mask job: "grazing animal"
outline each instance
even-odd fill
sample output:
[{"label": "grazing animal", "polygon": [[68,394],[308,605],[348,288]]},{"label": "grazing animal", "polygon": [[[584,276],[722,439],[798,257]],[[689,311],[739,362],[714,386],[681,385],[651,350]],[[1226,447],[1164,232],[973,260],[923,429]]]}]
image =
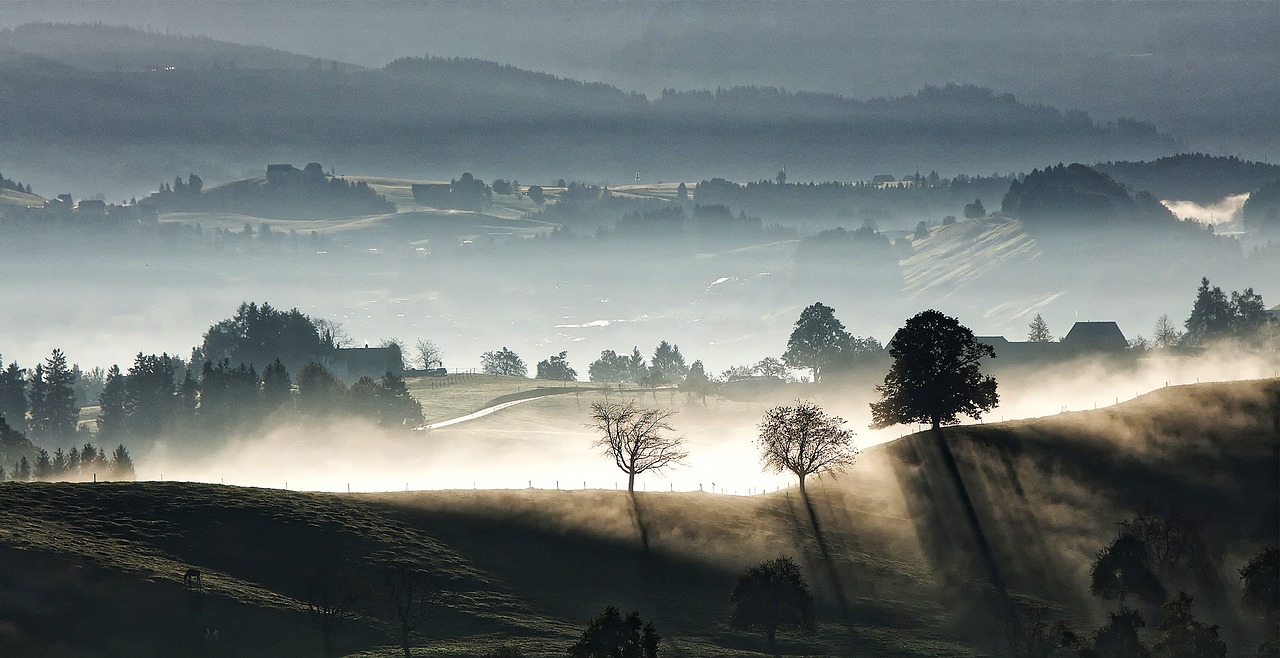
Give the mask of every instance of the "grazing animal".
[{"label": "grazing animal", "polygon": [[194,568],[189,568],[184,575],[184,587],[200,589],[202,586],[202,572]]}]

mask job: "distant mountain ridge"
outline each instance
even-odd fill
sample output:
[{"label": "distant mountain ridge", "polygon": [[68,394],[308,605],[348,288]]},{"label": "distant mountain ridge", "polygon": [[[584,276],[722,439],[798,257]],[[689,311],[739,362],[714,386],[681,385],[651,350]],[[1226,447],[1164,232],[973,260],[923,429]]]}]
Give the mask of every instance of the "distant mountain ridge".
[{"label": "distant mountain ridge", "polygon": [[[240,172],[245,162],[278,160],[282,151],[304,158],[425,177],[470,170],[484,176],[562,176],[593,180],[628,180],[638,171],[670,180],[719,175],[751,179],[791,166],[815,179],[851,180],[921,168],[945,171],[1018,170],[1048,161],[1093,161],[1155,157],[1177,150],[1178,141],[1145,122],[1123,119],[1102,124],[1083,112],[1022,103],[1011,95],[966,85],[931,86],[906,96],[865,100],[767,87],[665,92],[655,100],[602,83],[585,83],[477,59],[402,58],[379,70],[363,70],[258,48],[198,38],[154,35],[127,28],[90,26],[30,26],[0,33],[0,48],[28,55],[0,59],[0,85],[13,92],[0,96],[0,138],[39,158],[54,144],[69,145],[107,176],[121,176],[119,162],[96,164],[99,149],[181,147],[182,155],[138,156],[149,171],[127,172],[149,181],[196,167],[172,161],[198,150],[231,149]],[[102,70],[116,44],[146,44],[131,60],[121,54],[117,70]],[[60,37],[35,44],[32,36],[43,30]],[[59,68],[89,58],[95,69]],[[189,63],[147,66],[151,61]]]},{"label": "distant mountain ridge", "polygon": [[362,67],[299,55],[263,46],[244,45],[201,36],[154,32],[128,27],[95,23],[73,24],[51,23],[30,23],[15,28],[0,30],[0,50],[10,50],[46,58],[87,71],[136,72],[168,67],[182,68],[301,69],[327,67],[350,71]]}]

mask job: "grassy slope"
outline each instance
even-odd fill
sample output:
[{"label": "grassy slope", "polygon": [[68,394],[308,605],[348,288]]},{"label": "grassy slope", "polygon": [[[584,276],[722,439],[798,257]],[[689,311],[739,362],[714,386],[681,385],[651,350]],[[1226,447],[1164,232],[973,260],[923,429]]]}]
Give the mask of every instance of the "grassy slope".
[{"label": "grassy slope", "polygon": [[[530,655],[560,655],[586,619],[609,602],[656,618],[668,656],[747,656],[760,648],[759,638],[724,628],[725,599],[734,573],[747,564],[785,552],[797,556],[820,597],[821,632],[811,638],[784,637],[789,652],[822,655],[960,655],[1004,649],[982,582],[994,577],[1017,595],[1046,600],[1082,628],[1097,627],[1106,608],[1087,596],[1087,571],[1094,552],[1114,537],[1114,524],[1145,504],[1171,509],[1198,524],[1214,549],[1210,560],[1167,584],[1195,592],[1203,619],[1220,624],[1232,649],[1257,645],[1258,631],[1239,609],[1234,570],[1263,544],[1275,541],[1280,522],[1280,380],[1169,388],[1112,408],[1039,420],[948,429],[945,444],[926,433],[867,450],[847,476],[814,487],[811,507],[787,493],[744,498],[699,494],[640,494],[633,503],[625,494],[611,491],[448,491],[346,496],[173,483],[0,485],[0,653],[64,655],[201,655],[204,627],[223,628],[219,655],[316,655],[320,641],[299,603],[301,570],[309,564],[349,563],[358,576],[376,581],[378,564],[394,556],[424,564],[443,575],[460,600],[456,610],[428,623],[420,655],[469,655],[510,636]],[[368,655],[395,655],[369,619],[346,626],[339,646]],[[189,563],[207,573],[204,592],[185,591],[179,579]],[[961,501],[972,502],[972,523]]]},{"label": "grassy slope", "polygon": [[5,188],[0,190],[0,205],[31,206],[42,206],[47,202],[44,198],[34,194],[28,194]]}]

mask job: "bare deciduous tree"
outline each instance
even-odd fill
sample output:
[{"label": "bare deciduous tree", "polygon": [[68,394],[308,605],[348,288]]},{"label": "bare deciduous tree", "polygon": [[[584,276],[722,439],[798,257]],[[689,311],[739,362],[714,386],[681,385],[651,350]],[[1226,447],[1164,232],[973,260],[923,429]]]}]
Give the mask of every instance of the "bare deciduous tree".
[{"label": "bare deciduous tree", "polygon": [[421,366],[424,369],[430,369],[437,368],[442,366],[442,351],[433,341],[419,338],[416,343],[416,364]]},{"label": "bare deciduous tree", "polygon": [[332,636],[340,622],[353,614],[357,599],[355,583],[352,575],[348,570],[327,566],[304,569],[302,575],[304,600],[307,610],[318,625],[321,632],[325,656],[333,654]]},{"label": "bare deciduous tree", "polygon": [[638,407],[633,400],[624,403],[593,403],[591,409],[592,423],[586,425],[601,432],[602,436],[596,443],[603,451],[604,456],[613,458],[618,468],[628,475],[628,492],[633,493],[636,474],[652,471],[656,473],[682,463],[689,454],[682,449],[683,437],[671,437],[668,433],[674,431],[667,421],[676,412],[669,410]]},{"label": "bare deciduous tree", "polygon": [[1183,334],[1171,320],[1166,313],[1159,318],[1154,326],[1152,340],[1155,348],[1169,348],[1177,346],[1181,341]]},{"label": "bare deciduous tree", "polygon": [[801,495],[806,495],[806,479],[809,475],[827,472],[839,472],[853,463],[858,451],[852,444],[852,433],[843,427],[845,420],[839,417],[827,415],[821,408],[810,402],[799,401],[793,406],[779,406],[768,410],[759,426],[760,435],[757,442],[761,450],[761,459],[766,470],[777,473],[789,471],[798,476]]},{"label": "bare deciduous tree", "polygon": [[428,574],[409,565],[398,564],[385,567],[383,571],[384,600],[399,627],[399,639],[405,658],[411,658],[410,636],[418,627],[429,619],[434,612],[446,604],[445,593],[433,584]]}]

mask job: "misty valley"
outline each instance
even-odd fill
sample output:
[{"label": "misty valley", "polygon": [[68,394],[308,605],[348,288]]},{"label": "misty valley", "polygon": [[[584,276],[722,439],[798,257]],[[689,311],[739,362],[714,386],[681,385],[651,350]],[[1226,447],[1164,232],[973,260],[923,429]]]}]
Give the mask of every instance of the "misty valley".
[{"label": "misty valley", "polygon": [[[148,8],[163,30],[102,21],[97,3],[15,3],[34,18],[0,20],[0,532],[0,656],[403,656],[624,658],[773,656],[1280,657],[1280,165],[1268,163],[1272,82],[1259,82],[1223,113],[1236,127],[1213,127],[1207,104],[1165,108],[1147,92],[1177,62],[1207,89],[1240,84],[1198,46],[1193,15],[1239,27],[1241,51],[1253,47],[1247,22],[1280,26],[1280,11],[1200,6],[1173,18],[1146,6],[1096,8],[1119,26],[1147,16],[1153,55],[1105,55],[1133,96],[1035,55],[997,75],[972,44],[950,43],[958,59],[921,76],[877,58],[798,74],[785,58],[763,67],[729,46],[757,33],[769,53],[790,33],[833,45],[822,17],[862,34],[924,9],[905,4],[586,3],[575,35],[564,3],[239,4],[214,8],[247,36],[237,43],[212,22],[129,0],[121,16]],[[326,55],[238,22],[293,16],[307,35],[343,22],[356,31],[374,14],[395,56],[372,66],[359,49]],[[1065,47],[1046,17],[1075,14],[1076,3],[1048,3],[1007,18],[980,2],[933,8],[964,24],[963,8]],[[599,76],[581,69],[609,30],[631,35]],[[1036,79],[1041,69],[1097,92],[1073,106]],[[846,80],[879,90],[896,74],[914,90],[870,97],[820,85]],[[397,19],[434,35],[436,56],[398,35]],[[677,22],[706,28],[696,48]]]}]

